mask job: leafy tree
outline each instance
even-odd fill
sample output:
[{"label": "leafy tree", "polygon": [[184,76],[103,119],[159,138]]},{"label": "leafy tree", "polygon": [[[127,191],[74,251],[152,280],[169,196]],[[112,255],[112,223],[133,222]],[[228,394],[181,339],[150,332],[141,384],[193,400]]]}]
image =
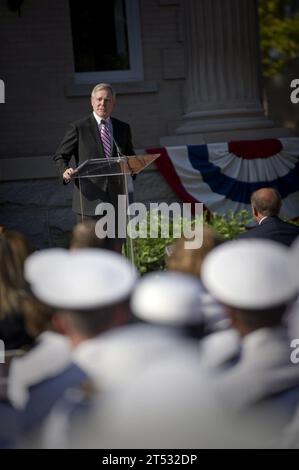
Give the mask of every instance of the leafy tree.
[{"label": "leafy tree", "polygon": [[272,77],[279,73],[289,61],[299,57],[299,4],[298,0],[259,0],[258,4],[260,23],[260,44],[262,53],[263,75],[266,77]]}]

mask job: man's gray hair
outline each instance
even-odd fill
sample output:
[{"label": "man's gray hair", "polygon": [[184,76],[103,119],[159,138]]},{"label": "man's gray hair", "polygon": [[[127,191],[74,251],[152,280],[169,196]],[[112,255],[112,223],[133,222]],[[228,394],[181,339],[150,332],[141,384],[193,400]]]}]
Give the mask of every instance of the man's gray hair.
[{"label": "man's gray hair", "polygon": [[92,98],[98,90],[99,91],[105,89],[110,90],[111,93],[114,99],[116,97],[116,93],[111,84],[105,83],[98,83],[93,89],[91,93]]}]

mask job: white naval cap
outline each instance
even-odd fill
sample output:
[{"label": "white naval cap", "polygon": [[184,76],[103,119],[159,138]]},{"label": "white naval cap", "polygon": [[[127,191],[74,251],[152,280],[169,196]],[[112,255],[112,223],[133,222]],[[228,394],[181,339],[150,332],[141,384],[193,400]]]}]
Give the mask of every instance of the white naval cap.
[{"label": "white naval cap", "polygon": [[28,256],[25,261],[24,266],[24,275],[26,280],[30,285],[41,279],[44,275],[48,267],[49,263],[52,264],[54,259],[56,263],[59,258],[65,259],[66,254],[67,250],[63,248],[52,248],[50,249],[45,249],[41,251],[37,251]]},{"label": "white naval cap", "polygon": [[117,303],[129,295],[137,278],[137,271],[126,258],[117,253],[102,249],[87,248],[74,251],[70,251],[62,249],[49,249],[34,253],[26,259],[24,268],[25,278],[28,282],[34,295],[43,302],[54,307],[73,309],[88,309]]},{"label": "white naval cap", "polygon": [[163,272],[151,273],[144,276],[142,278],[136,286],[131,298],[131,309],[135,316],[147,322],[178,326],[183,325],[198,324],[203,321],[203,316],[201,313],[201,287],[198,279],[183,273],[165,271],[167,272]]},{"label": "white naval cap", "polygon": [[201,277],[204,284],[214,297],[221,302],[228,305],[246,309],[261,309],[279,305],[292,299],[296,293],[296,287],[294,269],[291,262],[289,249],[273,241],[257,239],[239,240],[228,242],[214,249],[205,259],[202,265]]}]

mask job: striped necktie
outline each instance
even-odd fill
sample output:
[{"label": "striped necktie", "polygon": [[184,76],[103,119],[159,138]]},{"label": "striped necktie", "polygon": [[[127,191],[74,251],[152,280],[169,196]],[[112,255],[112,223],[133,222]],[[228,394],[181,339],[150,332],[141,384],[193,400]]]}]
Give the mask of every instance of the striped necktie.
[{"label": "striped necktie", "polygon": [[100,132],[101,140],[103,145],[105,157],[110,158],[111,156],[112,145],[111,144],[111,135],[106,121],[102,119],[101,122]]}]

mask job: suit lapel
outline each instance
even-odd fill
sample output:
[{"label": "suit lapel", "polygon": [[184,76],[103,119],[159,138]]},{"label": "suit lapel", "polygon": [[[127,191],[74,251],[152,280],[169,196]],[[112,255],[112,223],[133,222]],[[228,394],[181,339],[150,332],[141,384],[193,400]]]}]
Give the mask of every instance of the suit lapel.
[{"label": "suit lapel", "polygon": [[115,144],[115,142],[116,142],[120,150],[121,151],[122,151],[121,146],[121,138],[119,130],[119,127],[116,120],[113,118],[111,118],[111,120],[113,131],[113,140],[114,138],[113,147],[113,156],[117,156],[117,150]]},{"label": "suit lapel", "polygon": [[104,151],[100,137],[99,132],[98,124],[93,115],[90,115],[89,120],[89,129],[93,138],[96,143],[98,151],[98,153],[97,157],[100,158],[104,158]]},{"label": "suit lapel", "polygon": [[111,120],[113,131],[113,136],[114,138],[117,142],[118,143],[117,139],[119,138],[119,128],[117,124],[117,122],[114,118],[110,118]]}]

